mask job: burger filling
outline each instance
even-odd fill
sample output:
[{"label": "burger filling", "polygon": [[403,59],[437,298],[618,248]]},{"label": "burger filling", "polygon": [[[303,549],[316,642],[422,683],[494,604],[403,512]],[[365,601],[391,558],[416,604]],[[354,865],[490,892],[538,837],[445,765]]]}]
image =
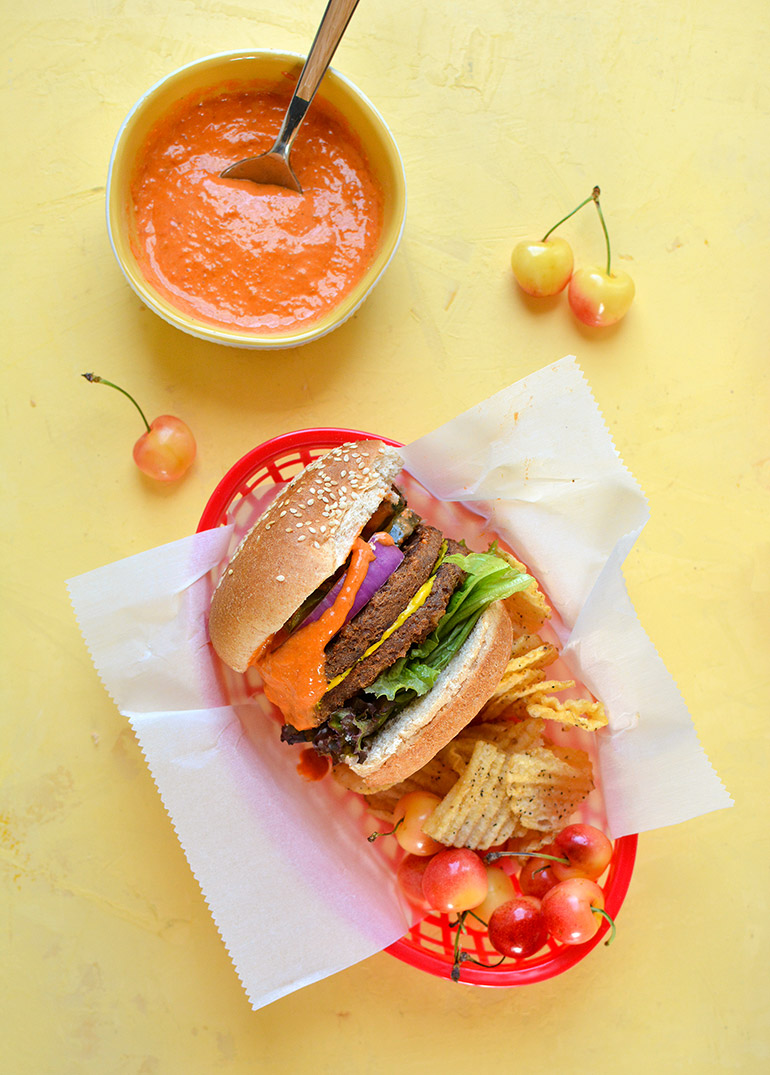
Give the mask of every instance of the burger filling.
[{"label": "burger filling", "polygon": [[[481,615],[489,605],[527,587],[532,579],[493,551],[473,553],[457,542],[445,539],[439,530],[426,524],[400,501],[387,520],[375,517],[363,536],[384,522],[394,542],[402,544],[403,558],[357,613],[344,624],[324,648],[324,672],[328,686],[315,705],[314,726],[301,728],[287,722],[281,736],[288,743],[311,742],[318,753],[330,756],[333,761],[366,759],[373,736],[397,713],[431,689],[440,674],[463,645]],[[333,579],[307,603],[316,605],[329,595],[339,580]],[[291,622],[301,624],[298,613]],[[303,606],[305,620],[309,611]]]}]

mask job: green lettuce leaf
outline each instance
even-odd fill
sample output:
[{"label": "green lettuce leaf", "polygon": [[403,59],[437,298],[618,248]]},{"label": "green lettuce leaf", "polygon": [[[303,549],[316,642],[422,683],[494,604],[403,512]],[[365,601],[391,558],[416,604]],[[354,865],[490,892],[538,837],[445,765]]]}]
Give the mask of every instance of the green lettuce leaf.
[{"label": "green lettuce leaf", "polygon": [[527,588],[532,582],[532,578],[489,550],[485,553],[451,554],[445,560],[457,564],[466,572],[466,579],[455,592],[435,630],[421,643],[413,645],[408,653],[382,674],[367,689],[366,693],[396,701],[401,706],[426,693],[432,688],[441,673],[465,642],[479,618],[489,605]]}]

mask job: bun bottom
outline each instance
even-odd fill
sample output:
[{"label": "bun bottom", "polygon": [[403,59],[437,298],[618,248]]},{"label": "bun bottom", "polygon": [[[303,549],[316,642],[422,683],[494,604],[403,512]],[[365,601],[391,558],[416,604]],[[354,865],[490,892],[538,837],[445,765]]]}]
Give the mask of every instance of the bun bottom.
[{"label": "bun bottom", "polygon": [[511,655],[513,635],[510,619],[502,603],[497,601],[483,613],[464,645],[441,674],[430,692],[406,707],[375,736],[370,753],[364,761],[337,765],[334,770],[335,778],[346,787],[363,794],[384,790],[406,779],[428,762],[475,717],[498,686]]}]

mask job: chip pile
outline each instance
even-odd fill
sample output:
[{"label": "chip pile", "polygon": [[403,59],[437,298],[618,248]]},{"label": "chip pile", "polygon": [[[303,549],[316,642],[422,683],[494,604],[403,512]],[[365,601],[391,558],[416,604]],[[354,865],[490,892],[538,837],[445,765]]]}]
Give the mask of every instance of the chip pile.
[{"label": "chip pile", "polygon": [[576,686],[573,680],[546,679],[545,669],[555,662],[559,655],[555,646],[542,640],[537,633],[525,633],[515,640],[511,659],[496,691],[480,713],[481,718],[487,721],[521,719],[527,717],[546,719],[592,731],[608,724],[603,704],[591,699],[579,698],[561,699],[556,696],[556,692],[568,691]]}]

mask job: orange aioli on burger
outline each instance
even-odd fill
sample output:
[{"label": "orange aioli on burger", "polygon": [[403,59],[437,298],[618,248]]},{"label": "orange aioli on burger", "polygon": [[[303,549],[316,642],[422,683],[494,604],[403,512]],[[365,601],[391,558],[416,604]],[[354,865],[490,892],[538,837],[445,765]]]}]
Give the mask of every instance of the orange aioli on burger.
[{"label": "orange aioli on burger", "polygon": [[369,563],[375,559],[375,554],[370,545],[358,537],[353,544],[351,561],[342,586],[333,604],[315,621],[301,627],[273,651],[258,651],[250,662],[260,674],[267,699],[282,711],[285,720],[300,731],[316,727],[315,707],[329,686],[325,673],[325,648],[344,623],[367,573]]}]

